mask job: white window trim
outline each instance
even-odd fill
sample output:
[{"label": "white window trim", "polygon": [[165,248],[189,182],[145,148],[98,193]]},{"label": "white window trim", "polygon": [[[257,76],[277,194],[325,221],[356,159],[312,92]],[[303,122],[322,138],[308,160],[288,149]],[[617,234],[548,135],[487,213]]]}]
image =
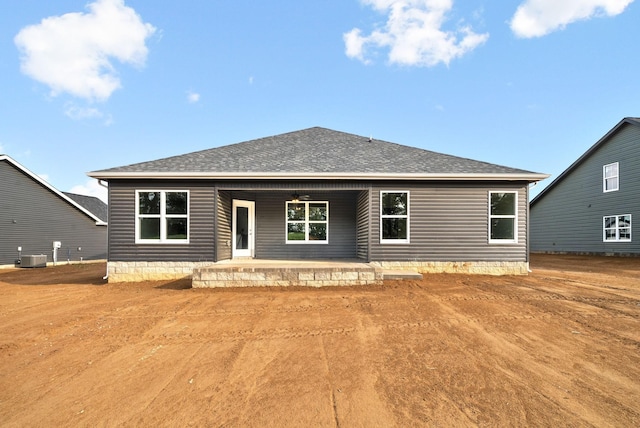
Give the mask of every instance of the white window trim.
[{"label": "white window trim", "polygon": [[[135,192],[135,244],[188,244],[190,240],[190,194],[189,190],[175,189],[137,189]],[[160,214],[145,214],[141,215],[139,212],[139,194],[147,192],[160,192]],[[177,214],[166,215],[166,193],[187,193],[187,215]],[[187,239],[166,239],[166,218],[187,218]],[[160,239],[140,239],[140,217],[147,218],[160,218]]]},{"label": "white window trim", "polygon": [[[518,244],[518,198],[519,196],[518,191],[510,190],[496,190],[494,191],[489,191],[488,206],[488,242],[491,244]],[[491,195],[496,193],[510,193],[515,194],[515,200],[514,215],[491,215]],[[491,239],[491,224],[493,218],[514,218],[514,239]]]},{"label": "white window trim", "polygon": [[[406,190],[381,190],[379,196],[379,210],[380,215],[379,228],[379,236],[381,244],[410,244],[410,205],[411,207],[410,198],[410,191]],[[407,196],[407,215],[383,215],[383,194],[387,193],[405,193]],[[383,219],[387,218],[406,218],[407,222],[407,235],[406,239],[383,239]]]},{"label": "white window trim", "polygon": [[[285,244],[304,245],[325,245],[329,243],[329,201],[295,201],[291,200],[285,202]],[[305,204],[305,240],[288,240],[288,223],[300,223],[304,221],[300,220],[288,220],[288,203]],[[309,223],[326,223],[326,240],[309,240]],[[309,204],[325,204],[326,208],[326,220],[324,221],[309,220]]]},{"label": "white window trim", "polygon": [[[611,192],[618,191],[620,186],[620,171],[619,162],[612,162],[614,163],[610,163],[603,166],[603,192],[606,193]],[[612,166],[615,165],[616,167],[617,175],[608,177],[606,175],[606,168]],[[613,179],[611,178],[616,178],[617,185],[615,188],[609,189],[606,188],[607,179]]]},{"label": "white window trim", "polygon": [[[603,242],[611,243],[618,242],[632,242],[632,214],[621,214],[619,215],[613,215],[603,216]],[[628,239],[624,238],[625,239],[621,239],[619,234],[620,228],[618,222],[618,218],[623,216],[628,216],[630,224],[629,227],[629,232],[630,236]],[[614,217],[616,220],[615,228],[616,232],[616,239],[606,239],[606,218]]]}]

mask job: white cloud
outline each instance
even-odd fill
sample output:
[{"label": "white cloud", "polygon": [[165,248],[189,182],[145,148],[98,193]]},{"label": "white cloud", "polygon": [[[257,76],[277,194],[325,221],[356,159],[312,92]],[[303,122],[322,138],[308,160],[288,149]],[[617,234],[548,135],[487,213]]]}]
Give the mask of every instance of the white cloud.
[{"label": "white cloud", "polygon": [[387,14],[388,18],[383,28],[375,30],[368,35],[363,35],[362,30],[355,28],[343,35],[346,56],[370,63],[369,54],[376,48],[389,48],[388,59],[390,63],[402,65],[431,67],[441,63],[448,65],[451,60],[463,56],[485,42],[489,37],[488,33],[482,34],[474,33],[469,25],[461,25],[453,31],[446,31],[441,28],[447,20],[447,13],[453,8],[453,0],[360,0],[365,4],[370,6],[382,13]]},{"label": "white cloud", "polygon": [[109,126],[113,123],[113,119],[110,114],[106,114],[94,107],[82,107],[75,104],[75,103],[70,102],[65,104],[65,109],[64,114],[70,118],[74,120],[78,120],[99,119],[103,120],[104,126]]},{"label": "white cloud", "polygon": [[187,99],[189,103],[197,103],[200,99],[200,95],[201,94],[190,91],[187,91]]},{"label": "white cloud", "polygon": [[97,180],[88,180],[85,184],[77,185],[71,188],[70,193],[96,197],[102,200],[103,202],[108,203],[108,189],[100,185]]},{"label": "white cloud", "polygon": [[554,31],[564,29],[567,25],[579,20],[585,20],[601,16],[614,16],[624,12],[622,11],[635,0],[527,0],[517,8],[510,24],[511,29],[517,37],[526,38],[541,37]]},{"label": "white cloud", "polygon": [[156,30],[152,25],[143,22],[135,10],[124,5],[124,0],[98,0],[87,5],[88,13],[69,13],[44,19],[38,24],[25,27],[15,36],[14,41],[21,54],[21,71],[28,76],[49,86],[52,97],[64,93],[92,101],[105,101],[121,84],[117,72],[112,63],[112,59],[138,67],[144,66],[148,52],[145,42]]},{"label": "white cloud", "polygon": [[74,104],[70,103],[65,106],[65,114],[72,119],[76,120],[91,119],[102,118],[104,114],[97,109],[92,107],[80,107]]}]

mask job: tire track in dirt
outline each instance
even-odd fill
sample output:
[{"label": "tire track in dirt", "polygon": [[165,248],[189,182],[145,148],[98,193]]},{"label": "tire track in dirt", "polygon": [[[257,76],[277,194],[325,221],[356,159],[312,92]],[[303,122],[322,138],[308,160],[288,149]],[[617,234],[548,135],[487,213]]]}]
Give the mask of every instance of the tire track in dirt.
[{"label": "tire track in dirt", "polygon": [[[531,379],[538,378],[536,384],[541,387],[534,392],[546,398],[553,397],[555,387],[548,384],[548,379],[553,379],[567,391],[576,386],[576,381],[549,369],[546,365],[533,361],[528,367],[520,369],[527,375],[519,375],[511,374],[510,378],[525,385],[530,385]],[[603,337],[613,338],[632,346],[638,347],[638,341],[629,339],[617,334],[611,334],[609,330],[602,329],[583,322],[580,317],[576,317],[576,312],[571,310],[563,311],[550,310],[546,305],[544,310],[540,307],[536,312],[546,312],[546,316],[531,317],[529,321],[551,323],[564,314],[568,321],[587,326],[583,334],[574,330],[565,333],[565,336],[580,337],[584,347],[590,346],[590,341],[584,337],[595,333],[601,333]],[[467,328],[472,328],[475,335],[481,336],[488,343],[492,343],[495,348],[507,346],[510,352],[502,352],[501,358],[516,366],[519,354],[522,359],[527,351],[523,348],[512,342],[501,341],[495,331],[486,331],[493,324],[488,322],[496,319],[492,317],[469,317],[467,322],[460,324]],[[629,375],[617,373],[619,387],[625,385],[628,394],[621,394],[622,400],[617,400],[609,397],[608,401],[613,406],[619,409],[623,409],[629,420],[637,420],[638,413],[627,397],[632,396],[636,385]],[[584,382],[580,386],[592,395],[589,403],[565,406],[573,409],[573,416],[579,419],[583,415],[590,415],[591,408],[595,408],[603,403],[601,391]],[[558,355],[567,354],[564,349],[566,341],[562,340],[562,344],[558,346],[546,341],[544,346],[552,349],[551,354]],[[602,370],[595,366],[588,367],[584,366],[584,370],[590,374],[582,378],[587,379],[597,374],[605,378],[602,374]],[[531,299],[517,302],[539,307],[541,300]],[[612,319],[618,318],[637,319],[637,317],[628,317],[624,314],[615,314]],[[452,313],[460,313],[460,309],[446,303]],[[538,328],[544,332],[544,324]],[[593,317],[599,321],[604,317]],[[600,423],[605,423],[607,419],[601,419]],[[501,326],[501,322],[492,326]],[[510,310],[519,310],[515,307]],[[523,379],[528,379],[525,384]]]}]

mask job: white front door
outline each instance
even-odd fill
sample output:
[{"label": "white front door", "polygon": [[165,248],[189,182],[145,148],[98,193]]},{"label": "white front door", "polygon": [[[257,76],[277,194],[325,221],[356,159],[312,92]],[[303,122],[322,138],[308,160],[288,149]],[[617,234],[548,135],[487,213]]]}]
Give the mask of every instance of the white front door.
[{"label": "white front door", "polygon": [[254,257],[254,248],[255,210],[255,202],[251,201],[237,200],[233,200],[232,209],[232,243],[233,257]]}]

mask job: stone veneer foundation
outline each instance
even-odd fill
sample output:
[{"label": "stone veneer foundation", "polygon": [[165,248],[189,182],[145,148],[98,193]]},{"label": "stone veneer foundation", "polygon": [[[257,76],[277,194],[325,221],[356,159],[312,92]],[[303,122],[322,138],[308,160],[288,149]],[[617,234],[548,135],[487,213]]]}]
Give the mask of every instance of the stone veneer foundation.
[{"label": "stone veneer foundation", "polygon": [[450,273],[496,275],[526,275],[529,271],[529,264],[525,262],[436,262],[414,261],[357,263],[338,267],[330,265],[298,266],[285,267],[276,265],[270,266],[234,266],[209,262],[125,262],[109,261],[107,265],[109,282],[129,282],[178,279],[192,277],[192,288],[272,286],[308,286],[315,287],[382,284],[385,270],[408,271],[423,273]]},{"label": "stone veneer foundation", "polygon": [[145,262],[141,261],[133,262],[109,261],[107,264],[108,282],[133,282],[153,280],[163,280],[180,279],[192,276],[194,269],[200,267],[211,265],[212,262]]},{"label": "stone veneer foundation", "polygon": [[330,264],[325,265],[321,263],[314,266],[299,266],[285,267],[276,265],[272,266],[235,266],[222,263],[218,264],[210,262],[121,262],[109,261],[108,266],[108,282],[135,282],[139,281],[179,279],[192,277],[192,288],[235,287],[290,286],[308,286],[312,287],[333,286],[366,285],[382,284],[383,274],[381,269],[365,263],[348,264],[337,267]]},{"label": "stone veneer foundation", "polygon": [[292,286],[320,287],[331,286],[375,285],[383,283],[383,273],[381,269],[365,264],[359,264],[354,266],[342,267],[325,267],[321,266],[307,267],[263,267],[233,267],[211,266],[195,269],[193,274],[192,283],[193,288],[239,287]]},{"label": "stone veneer foundation", "polygon": [[497,261],[493,262],[479,261],[451,262],[406,261],[379,261],[377,262],[371,262],[371,264],[386,270],[408,270],[421,273],[451,273],[468,274],[491,275],[527,275],[529,272],[529,262],[501,262]]}]

